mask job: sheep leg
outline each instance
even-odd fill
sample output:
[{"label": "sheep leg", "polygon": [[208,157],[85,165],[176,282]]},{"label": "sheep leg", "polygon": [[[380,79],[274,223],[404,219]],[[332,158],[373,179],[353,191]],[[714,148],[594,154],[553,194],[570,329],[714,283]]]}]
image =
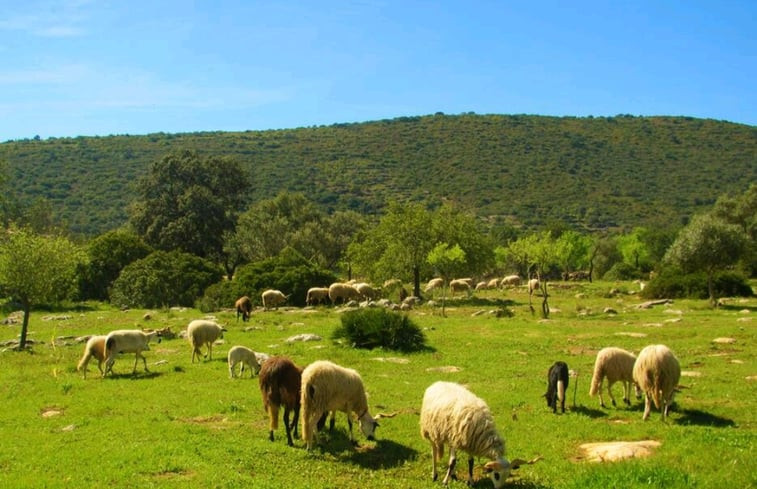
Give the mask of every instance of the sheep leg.
[{"label": "sheep leg", "polygon": [[468,462],[468,476],[469,474],[467,485],[472,487],[473,485],[473,472],[474,458],[470,455]]},{"label": "sheep leg", "polygon": [[290,410],[287,406],[284,409],[284,414],[283,416],[285,427],[287,438],[287,442],[289,446],[293,446],[293,442],[291,432],[290,420],[289,419]]},{"label": "sheep leg", "polygon": [[273,403],[268,404],[269,424],[269,440],[272,441],[274,440],[274,431],[276,430],[278,423],[278,414],[279,406]]},{"label": "sheep leg", "polygon": [[294,431],[294,433],[293,437],[296,438],[298,437],[298,424],[300,412],[300,406],[296,405],[294,409],[294,413],[292,423],[292,427]]},{"label": "sheep leg", "polygon": [[631,387],[630,382],[623,382],[624,392],[624,396],[623,400],[626,405],[629,406],[631,405],[630,398],[630,391]]},{"label": "sheep leg", "polygon": [[230,363],[229,366],[229,372],[230,378],[234,378],[235,376],[235,368],[236,364],[234,363]]},{"label": "sheep leg", "polygon": [[608,393],[614,407],[616,407],[616,402],[612,393],[611,386],[612,388],[612,383],[608,381],[607,388]]},{"label": "sheep leg", "polygon": [[354,439],[353,434],[353,424],[350,415],[348,415],[347,418],[349,430],[349,434],[351,443],[353,446],[357,446],[358,444],[356,440]]},{"label": "sheep leg", "polygon": [[139,357],[141,357],[142,358],[145,372],[149,372],[148,368],[147,367],[146,361],[146,357],[143,356],[140,351],[140,353],[138,353]]},{"label": "sheep leg", "polygon": [[456,451],[454,447],[450,447],[450,456],[448,464],[448,469],[445,478],[443,479],[443,483],[446,487],[451,479],[456,479],[455,473],[456,455]]},{"label": "sheep leg", "polygon": [[212,342],[209,342],[208,345],[208,354],[205,356],[210,360],[212,360]]},{"label": "sheep leg", "polygon": [[441,457],[441,452],[440,447],[432,442],[432,481],[436,482],[438,478],[437,467],[437,462]]},{"label": "sheep leg", "polygon": [[647,420],[650,414],[651,408],[651,402],[650,395],[646,393],[645,400],[645,408],[643,416],[643,420]]}]

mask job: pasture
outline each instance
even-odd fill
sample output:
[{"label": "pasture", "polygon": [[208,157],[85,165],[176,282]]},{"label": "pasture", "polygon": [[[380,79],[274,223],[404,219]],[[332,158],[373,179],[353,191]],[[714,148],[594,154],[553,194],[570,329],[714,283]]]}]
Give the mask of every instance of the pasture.
[{"label": "pasture", "polygon": [[[255,310],[249,323],[238,322],[232,309],[214,315],[228,330],[211,359],[191,364],[191,348],[185,339],[164,340],[145,353],[150,373],[143,372],[141,360],[136,375],[131,374],[135,356],[123,354],[114,365],[115,376],[101,379],[94,359],[85,380],[75,369],[84,347],[69,338],[127,328],[171,328],[175,333],[205,315],[194,309],[151,311],[151,319],[145,321],[143,310],[120,311],[98,303],[75,311],[32,312],[28,336],[35,341],[31,352],[0,352],[0,487],[49,488],[91,487],[248,488],[440,488],[446,464],[446,451],[439,482],[431,482],[431,448],[418,432],[419,410],[424,390],[437,379],[463,383],[489,404],[506,445],[508,458],[544,458],[515,472],[507,487],[536,488],[570,488],[649,487],[664,488],[757,487],[757,464],[754,454],[757,426],[756,299],[730,299],[718,310],[709,309],[707,302],[682,300],[645,309],[635,307],[644,300],[628,293],[608,294],[609,289],[631,290],[635,284],[573,283],[550,286],[552,312],[548,321],[531,314],[524,289],[478,293],[472,299],[448,299],[445,318],[423,305],[408,314],[425,332],[429,350],[408,355],[382,350],[364,351],[333,343],[329,337],[340,321],[334,308]],[[245,345],[259,352],[285,355],[301,366],[322,358],[359,370],[367,388],[371,414],[397,412],[397,417],[381,420],[374,443],[365,439],[355,425],[359,448],[350,447],[344,414],[338,413],[335,432],[321,435],[321,446],[308,453],[300,439],[288,448],[282,424],[273,443],[268,440],[268,420],[262,406],[257,377],[229,378],[225,355],[233,345]],[[677,354],[683,373],[669,421],[663,423],[656,409],[647,422],[642,421],[643,401],[634,400],[631,407],[601,408],[588,394],[595,354],[602,347],[617,346],[636,352],[651,343],[665,343]],[[586,442],[653,440],[661,443],[648,457],[608,463],[591,463],[578,447]],[[553,414],[544,401],[547,368],[556,360],[564,360],[579,376],[570,379],[565,414]],[[455,487],[464,488],[467,455],[459,453]],[[322,335],[322,341],[288,343],[284,340],[302,332]],[[17,337],[19,324],[0,326],[0,342]],[[492,487],[480,472],[484,460],[475,461],[476,488]],[[496,317],[489,312],[506,307],[513,317]],[[622,400],[621,383],[614,386],[615,399]],[[717,338],[732,338],[732,343],[712,342]]]}]

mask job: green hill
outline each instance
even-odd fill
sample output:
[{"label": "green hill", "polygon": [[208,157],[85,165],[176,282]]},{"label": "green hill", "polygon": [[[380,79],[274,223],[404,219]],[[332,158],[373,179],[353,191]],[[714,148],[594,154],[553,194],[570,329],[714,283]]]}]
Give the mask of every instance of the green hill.
[{"label": "green hill", "polygon": [[154,162],[170,151],[195,148],[201,154],[232,155],[250,169],[254,180],[249,192],[250,202],[270,198],[281,190],[302,192],[326,209],[351,209],[370,214],[380,213],[388,199],[427,201],[433,205],[453,200],[482,218],[532,228],[551,220],[561,220],[583,228],[679,224],[692,214],[707,209],[721,193],[740,193],[757,180],[757,127],[684,117],[634,117],[584,118],[519,115],[436,115],[283,130],[68,138],[12,141],[0,144],[0,160],[8,163],[10,184],[20,202],[28,203],[42,197],[50,202],[55,213],[73,232],[92,236],[125,223],[136,180]]}]

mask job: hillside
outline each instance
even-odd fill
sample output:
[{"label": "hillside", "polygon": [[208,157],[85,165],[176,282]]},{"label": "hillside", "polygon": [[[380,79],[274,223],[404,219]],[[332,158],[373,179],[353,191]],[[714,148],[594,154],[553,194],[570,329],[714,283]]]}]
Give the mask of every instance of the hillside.
[{"label": "hillside", "polygon": [[300,191],[327,209],[351,209],[370,214],[380,213],[387,199],[439,202],[454,201],[485,219],[533,228],[549,220],[561,220],[586,228],[644,225],[678,225],[688,216],[708,208],[720,194],[740,192],[757,179],[757,127],[685,117],[636,117],[582,118],[515,115],[438,115],[284,130],[68,138],[13,141],[0,144],[0,159],[9,166],[10,185],[25,204],[41,197],[49,200],[57,216],[74,232],[92,236],[122,224],[134,192],[132,185],[153,161],[174,150],[194,149],[201,153],[233,156],[250,169],[255,179],[249,191],[250,202],[272,197],[281,190]]}]

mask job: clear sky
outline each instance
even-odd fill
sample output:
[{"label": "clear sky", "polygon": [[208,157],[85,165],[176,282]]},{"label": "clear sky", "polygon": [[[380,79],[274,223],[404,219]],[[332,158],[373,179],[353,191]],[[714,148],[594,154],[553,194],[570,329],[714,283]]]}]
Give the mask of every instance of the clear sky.
[{"label": "clear sky", "polygon": [[605,1],[463,1],[361,0],[357,1],[153,0],[0,0],[0,140],[78,136],[276,129],[373,120],[434,113],[525,114],[565,116],[681,115],[757,125],[757,0]]}]

